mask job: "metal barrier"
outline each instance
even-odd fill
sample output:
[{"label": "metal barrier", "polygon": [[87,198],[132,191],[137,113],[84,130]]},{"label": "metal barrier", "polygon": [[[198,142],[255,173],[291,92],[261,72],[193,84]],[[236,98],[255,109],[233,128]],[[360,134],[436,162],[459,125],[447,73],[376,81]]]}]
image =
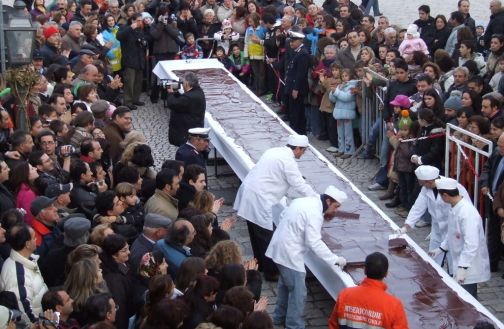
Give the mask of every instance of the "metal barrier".
[{"label": "metal barrier", "polygon": [[[197,45],[201,46],[199,43],[203,41],[212,41],[212,47],[207,58],[211,58],[214,50],[216,46],[218,40],[217,40],[214,38],[199,38],[195,41]],[[234,40],[229,40],[230,44],[230,45],[234,43],[238,43],[240,44],[244,39],[244,37],[240,36],[238,39]]]},{"label": "metal barrier", "polygon": [[383,138],[383,121],[382,116],[383,112],[382,110],[384,105],[383,101],[386,91],[386,87],[377,87],[375,86],[367,87],[363,81],[362,86],[362,90],[363,106],[361,114],[362,144],[361,148],[366,146],[369,142],[371,131],[377,121],[379,125],[379,134],[375,144],[375,155],[380,158],[381,145]]},{"label": "metal barrier", "polygon": [[[454,178],[458,181],[465,187],[472,198],[473,203],[480,211],[483,218],[485,208],[484,205],[485,198],[482,197],[479,186],[479,177],[483,166],[491,155],[493,150],[493,142],[459,127],[455,126],[451,124],[447,124],[446,130],[445,161],[445,176]],[[481,148],[474,145],[476,143],[480,143]],[[467,141],[473,140],[472,144]]]}]

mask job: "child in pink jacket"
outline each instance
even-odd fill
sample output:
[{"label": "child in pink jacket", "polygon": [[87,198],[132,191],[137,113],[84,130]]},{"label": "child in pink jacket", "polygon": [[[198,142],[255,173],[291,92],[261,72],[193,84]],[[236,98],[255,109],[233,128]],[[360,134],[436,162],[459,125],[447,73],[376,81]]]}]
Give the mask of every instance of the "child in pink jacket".
[{"label": "child in pink jacket", "polygon": [[399,48],[400,55],[406,59],[406,60],[412,56],[414,51],[420,51],[427,55],[430,53],[427,46],[423,39],[420,38],[420,33],[418,33],[418,28],[416,24],[410,24],[407,30],[406,37],[400,45]]}]

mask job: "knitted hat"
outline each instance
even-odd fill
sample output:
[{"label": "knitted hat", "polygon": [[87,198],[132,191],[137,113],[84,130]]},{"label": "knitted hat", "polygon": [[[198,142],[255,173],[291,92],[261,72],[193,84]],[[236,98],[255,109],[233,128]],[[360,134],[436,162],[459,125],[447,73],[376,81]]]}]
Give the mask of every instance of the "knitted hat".
[{"label": "knitted hat", "polygon": [[413,37],[418,37],[420,36],[418,32],[418,26],[415,24],[410,24],[407,29],[407,31],[406,33],[415,36]]},{"label": "knitted hat", "polygon": [[462,93],[457,90],[453,90],[447,100],[445,101],[444,106],[446,108],[453,109],[457,111],[461,109],[462,107]]},{"label": "knitted hat", "polygon": [[50,38],[52,36],[57,33],[59,33],[59,31],[57,27],[53,25],[50,26],[44,30],[44,36],[46,40]]},{"label": "knitted hat", "polygon": [[231,29],[232,29],[232,25],[229,19],[224,19],[226,20],[223,20],[222,24],[222,28],[223,30],[228,28]]}]

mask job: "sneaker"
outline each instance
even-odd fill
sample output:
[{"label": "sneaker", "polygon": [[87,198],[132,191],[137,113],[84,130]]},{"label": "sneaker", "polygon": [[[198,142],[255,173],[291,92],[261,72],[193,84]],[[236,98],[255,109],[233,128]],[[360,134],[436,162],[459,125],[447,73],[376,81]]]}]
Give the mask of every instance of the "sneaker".
[{"label": "sneaker", "polygon": [[428,222],[427,222],[422,219],[420,219],[415,225],[415,227],[420,228],[424,227],[429,226],[432,224]]},{"label": "sneaker", "polygon": [[335,146],[331,146],[327,148],[326,151],[332,153],[336,153],[338,152],[338,148],[334,147]]},{"label": "sneaker", "polygon": [[359,156],[357,157],[360,159],[373,159],[374,157],[374,156],[369,154],[365,152]]},{"label": "sneaker", "polygon": [[350,154],[344,154],[339,158],[343,159],[347,159],[352,157],[352,155]]},{"label": "sneaker", "polygon": [[372,191],[385,190],[388,188],[377,183],[375,183],[373,184],[369,186],[368,185],[368,190]]},{"label": "sneaker", "polygon": [[133,102],[133,105],[140,106],[145,106],[145,103],[141,101],[136,101],[138,102]]},{"label": "sneaker", "polygon": [[266,101],[271,102],[273,101],[273,95],[274,94],[270,93],[266,95],[265,94],[264,98]]},{"label": "sneaker", "polygon": [[342,152],[338,152],[340,151],[337,152],[333,154],[335,158],[336,157],[339,157],[345,154]]}]

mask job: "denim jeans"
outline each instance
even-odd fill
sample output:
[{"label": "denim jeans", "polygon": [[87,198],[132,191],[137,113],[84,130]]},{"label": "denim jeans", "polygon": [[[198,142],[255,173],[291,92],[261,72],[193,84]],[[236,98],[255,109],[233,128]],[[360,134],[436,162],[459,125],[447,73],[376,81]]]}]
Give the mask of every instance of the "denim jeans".
[{"label": "denim jeans", "polygon": [[306,105],[305,106],[305,115],[307,123],[307,131],[310,131],[313,136],[318,137],[321,131],[321,113],[318,106]]},{"label": "denim jeans", "polygon": [[372,126],[369,135],[368,141],[365,148],[365,152],[369,155],[373,155],[375,152],[376,143],[379,137],[379,134],[380,122],[378,119]]},{"label": "denim jeans", "polygon": [[279,325],[285,323],[285,329],[305,329],[304,314],[304,310],[307,293],[305,282],[306,273],[296,271],[281,265],[277,264],[280,274],[277,286],[277,302],[273,317],[274,323]]},{"label": "denim jeans", "polygon": [[380,13],[379,7],[379,3],[378,0],[369,0],[366,7],[364,11],[364,15],[369,15],[372,6],[375,17],[376,16]]},{"label": "denim jeans", "polygon": [[352,120],[337,120],[338,144],[338,151],[347,154],[353,155],[355,152],[355,146],[354,142],[353,133]]}]

